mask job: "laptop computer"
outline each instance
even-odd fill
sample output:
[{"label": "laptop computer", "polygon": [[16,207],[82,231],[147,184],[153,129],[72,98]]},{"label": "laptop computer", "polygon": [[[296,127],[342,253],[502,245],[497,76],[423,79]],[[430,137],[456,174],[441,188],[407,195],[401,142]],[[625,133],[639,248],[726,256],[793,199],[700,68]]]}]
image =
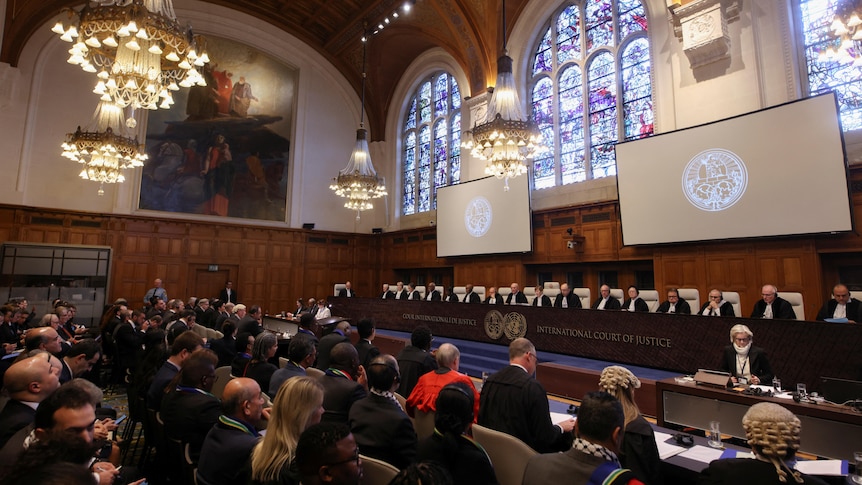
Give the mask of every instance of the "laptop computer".
[{"label": "laptop computer", "polygon": [[857,381],[837,378],[825,377],[821,377],[821,394],[826,400],[840,405],[851,401],[858,400],[862,401],[862,381]]}]

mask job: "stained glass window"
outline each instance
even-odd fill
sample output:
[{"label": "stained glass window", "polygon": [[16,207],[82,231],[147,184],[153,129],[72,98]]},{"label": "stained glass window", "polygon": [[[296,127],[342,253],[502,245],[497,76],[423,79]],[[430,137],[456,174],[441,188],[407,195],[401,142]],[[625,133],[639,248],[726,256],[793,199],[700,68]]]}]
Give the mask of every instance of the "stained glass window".
[{"label": "stained glass window", "polygon": [[616,174],[614,147],[619,140],[628,140],[652,135],[654,131],[650,54],[645,11],[642,0],[569,0],[548,20],[536,47],[530,82],[530,99],[533,118],[551,149],[545,158],[535,160],[533,164],[533,187],[539,189],[569,184]]},{"label": "stained glass window", "polygon": [[436,199],[437,189],[460,181],[460,149],[461,127],[460,107],[461,103],[459,87],[454,78],[447,73],[443,72],[434,75],[422,82],[412,96],[405,113],[402,135],[403,151],[402,155],[403,195],[402,213],[408,215],[436,209]]},{"label": "stained glass window", "polygon": [[801,0],[799,5],[803,36],[802,40],[806,63],[809,89],[811,95],[834,91],[837,97],[843,131],[862,129],[862,76],[862,67],[855,67],[851,64],[846,64],[834,59],[822,59],[820,54],[836,44],[836,39],[832,34],[830,27],[838,0]]}]

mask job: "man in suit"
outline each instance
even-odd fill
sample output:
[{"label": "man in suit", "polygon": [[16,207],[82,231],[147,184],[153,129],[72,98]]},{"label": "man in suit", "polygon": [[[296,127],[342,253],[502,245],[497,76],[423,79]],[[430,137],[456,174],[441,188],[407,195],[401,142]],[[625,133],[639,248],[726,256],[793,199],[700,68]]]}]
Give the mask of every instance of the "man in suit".
[{"label": "man in suit", "polygon": [[591,307],[592,309],[605,310],[619,310],[621,307],[620,302],[615,298],[610,295],[610,289],[608,285],[602,285],[600,288],[600,296],[596,299]]},{"label": "man in suit", "polygon": [[355,345],[359,358],[360,364],[366,367],[375,356],[380,355],[379,349],[373,345],[373,341],[376,335],[376,331],[373,320],[368,318],[358,321],[357,328],[359,339]]},{"label": "man in suit", "polygon": [[573,293],[567,283],[563,283],[560,287],[560,293],[556,297],[554,303],[554,308],[582,308],[581,302],[579,297]]},{"label": "man in suit", "polygon": [[708,301],[704,303],[704,304],[699,311],[699,314],[705,316],[735,316],[735,312],[732,306],[732,304],[724,300],[721,291],[717,289],[713,289],[709,291]]},{"label": "man in suit", "polygon": [[860,321],[860,312],[862,312],[862,304],[857,300],[851,297],[849,289],[844,284],[838,284],[833,287],[832,296],[834,298],[826,302],[817,314],[816,320],[821,321],[834,318],[846,318],[851,324]]},{"label": "man in suit", "polygon": [[691,309],[687,301],[679,296],[679,291],[675,288],[670,288],[667,293],[667,300],[660,305],[655,313],[681,314],[691,314]]},{"label": "man in suit", "polygon": [[239,377],[232,380],[225,385],[222,400],[223,414],[219,416],[218,421],[207,434],[201,452],[197,468],[196,484],[204,485],[238,483],[249,483],[251,478],[250,456],[253,449],[261,438],[255,426],[264,416],[268,417],[268,411],[264,411],[264,398],[257,382],[252,379]]},{"label": "man in suit", "polygon": [[67,353],[61,360],[63,366],[59,378],[60,384],[67,382],[91,370],[101,359],[101,351],[98,343],[93,339],[82,339],[72,345]]},{"label": "man in suit", "polygon": [[230,302],[236,304],[238,303],[238,299],[237,292],[233,289],[232,285],[232,281],[226,281],[225,286],[220,292],[219,296],[219,300],[223,302]]},{"label": "man in suit", "polygon": [[387,462],[400,469],[406,468],[415,459],[418,441],[413,424],[392,393],[398,386],[399,372],[398,363],[392,355],[384,354],[373,359],[367,371],[369,395],[353,404],[349,412],[349,424],[358,445],[365,455]]},{"label": "man in suit", "polygon": [[409,298],[409,294],[405,288],[403,282],[399,281],[396,284],[395,299],[400,300],[405,300]]},{"label": "man in suit", "polygon": [[524,472],[523,485],[542,485],[550,483],[602,483],[610,485],[642,484],[629,469],[621,469],[617,457],[621,450],[621,445],[624,433],[625,417],[621,403],[612,396],[604,392],[591,392],[585,396],[580,407],[576,426],[576,436],[572,448],[562,453],[539,454],[531,457]]},{"label": "man in suit", "polygon": [[527,297],[520,290],[519,283],[512,283],[510,287],[511,292],[507,297],[505,302],[507,305],[516,304],[527,304],[528,302]]},{"label": "man in suit", "polygon": [[208,341],[210,349],[214,351],[218,357],[218,362],[217,367],[229,366],[236,356],[236,340],[237,330],[235,324],[231,321],[226,321],[222,327],[223,337]]},{"label": "man in suit", "polygon": [[750,318],[776,319],[797,319],[791,304],[779,296],[777,289],[774,285],[767,284],[762,287],[761,293],[762,299],[755,303]]},{"label": "man in suit", "polygon": [[194,351],[183,364],[179,374],[178,385],[164,396],[161,406],[160,414],[164,422],[165,433],[168,438],[188,443],[192,457],[198,458],[206,435],[218,420],[221,410],[219,399],[210,394],[215,380],[215,367],[218,357],[208,349]]},{"label": "man in suit", "polygon": [[466,284],[465,289],[466,293],[462,301],[465,303],[481,303],[481,298],[478,294],[473,291],[474,286],[471,284]]},{"label": "man in suit", "polygon": [[149,409],[160,410],[162,400],[167,386],[177,374],[191,354],[203,347],[203,342],[202,338],[193,332],[187,331],[176,338],[171,346],[170,355],[167,360],[157,372],[148,390],[146,398],[146,404]]},{"label": "man in suit", "polygon": [[351,298],[356,296],[352,289],[351,283],[352,282],[348,281],[345,284],[345,288],[340,289],[338,295],[340,297],[346,297]]},{"label": "man in suit", "polygon": [[425,300],[428,301],[441,301],[442,299],[440,292],[436,288],[436,284],[432,282],[428,284],[427,289]]},{"label": "man in suit", "polygon": [[639,297],[639,291],[637,287],[632,285],[627,288],[628,298],[622,306],[622,310],[633,312],[649,312],[649,307],[643,299]]},{"label": "man in suit", "polygon": [[311,426],[302,433],[297,443],[295,461],[299,466],[302,485],[358,485],[361,481],[363,473],[362,463],[359,457],[359,450],[354,438],[346,424],[330,423],[323,422]]},{"label": "man in suit", "polygon": [[354,403],[367,395],[367,381],[364,368],[359,364],[358,357],[355,347],[346,341],[336,345],[332,350],[330,367],[320,379],[320,381],[324,388],[324,396],[323,407],[325,411],[321,419],[322,422],[326,422],[347,424],[350,410]]},{"label": "man in suit", "polygon": [[404,397],[409,396],[413,388],[416,384],[419,378],[426,373],[437,369],[437,365],[436,361],[430,352],[430,348],[433,338],[430,328],[424,325],[420,325],[414,329],[411,335],[411,344],[406,346],[398,355],[397,359],[400,371],[400,386],[398,390],[399,394]]},{"label": "man in suit", "polygon": [[180,312],[180,318],[168,326],[167,331],[167,339],[169,344],[172,343],[177,336],[193,328],[196,323],[195,321],[196,317],[195,310],[185,309]]},{"label": "man in suit", "polygon": [[388,284],[383,284],[382,287],[382,293],[380,297],[380,298],[384,300],[395,299],[395,294],[394,292],[390,290],[390,288]]},{"label": "man in suit", "polygon": [[532,303],[532,306],[537,307],[549,307],[553,306],[553,302],[551,300],[548,296],[543,294],[543,288],[542,284],[535,287],[536,295]]},{"label": "man in suit", "polygon": [[206,298],[198,299],[197,305],[194,309],[196,316],[196,324],[209,328],[215,328],[215,321],[217,316],[215,311],[210,304],[210,300]]},{"label": "man in suit", "polygon": [[334,330],[320,339],[318,347],[318,357],[315,367],[321,370],[326,370],[330,365],[330,354],[332,349],[338,344],[342,342],[350,342],[349,336],[351,327],[349,322],[343,321],[337,324]]},{"label": "man in suit", "polygon": [[152,308],[148,311],[146,315],[148,319],[151,319],[152,317],[157,315],[165,319],[166,314],[167,310],[167,302],[161,298],[155,297],[152,301]]},{"label": "man in suit", "polygon": [[21,360],[11,365],[3,377],[3,383],[9,395],[10,399],[0,414],[0,449],[15,433],[33,423],[38,405],[52,393],[58,389],[60,385],[58,373],[53,370],[50,361],[50,354],[41,354]]},{"label": "man in suit", "polygon": [[280,388],[288,379],[298,376],[307,376],[306,369],[313,365],[317,357],[317,350],[312,341],[308,339],[291,339],[288,349],[288,362],[284,367],[275,371],[270,380],[268,392],[269,396],[275,396]]},{"label": "man in suit", "polygon": [[503,305],[504,301],[503,297],[497,295],[496,287],[488,287],[488,292],[483,304],[494,305]]},{"label": "man in suit", "polygon": [[262,311],[259,305],[253,305],[249,310],[247,315],[240,320],[238,327],[238,333],[249,333],[256,337],[264,331],[261,323],[262,319]]},{"label": "man in suit", "polygon": [[568,419],[555,426],[551,421],[546,391],[534,377],[538,360],[534,345],[526,338],[517,338],[509,345],[509,355],[510,365],[490,376],[484,385],[481,393],[478,423],[483,426],[515,436],[540,453],[549,453],[568,449],[571,443],[571,432],[574,428],[574,419]]},{"label": "man in suit", "polygon": [[[125,320],[115,328],[113,337],[117,352],[116,358],[117,358],[121,375],[125,376],[127,371],[135,369],[138,356],[144,340],[145,334],[149,327],[149,324],[144,314],[138,310],[132,311],[126,310],[123,315]],[[181,318],[173,327],[177,327],[182,320]]]},{"label": "man in suit", "polygon": [[415,285],[411,282],[412,283],[408,283],[407,288],[408,299],[411,300],[417,300],[417,301],[422,299],[419,291],[415,289]]}]

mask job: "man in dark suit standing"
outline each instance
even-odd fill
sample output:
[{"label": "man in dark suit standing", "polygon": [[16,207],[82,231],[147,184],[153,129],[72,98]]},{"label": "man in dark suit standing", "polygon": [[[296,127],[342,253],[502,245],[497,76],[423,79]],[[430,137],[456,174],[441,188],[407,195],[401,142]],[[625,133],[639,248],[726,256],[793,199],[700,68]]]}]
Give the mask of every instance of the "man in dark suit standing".
[{"label": "man in dark suit standing", "polygon": [[380,297],[382,299],[387,300],[391,299],[395,299],[395,294],[394,292],[390,290],[389,284],[383,284],[382,287],[382,293]]},{"label": "man in dark suit standing", "polygon": [[555,297],[554,308],[582,308],[579,296],[572,293],[567,283],[562,283],[560,289],[560,293]]},{"label": "man in dark suit standing", "polygon": [[232,281],[226,281],[225,286],[220,292],[218,299],[226,303],[229,302],[236,304],[238,303],[238,298],[237,293],[232,287]]},{"label": "man in dark suit standing", "polygon": [[324,388],[324,398],[323,407],[325,411],[320,422],[331,422],[347,424],[350,410],[354,403],[367,395],[367,381],[364,368],[360,365],[355,347],[346,341],[336,345],[331,352],[331,363],[324,376],[319,379]]},{"label": "man in dark suit standing", "polygon": [[436,284],[432,282],[428,284],[425,300],[428,301],[441,301],[442,298],[440,292],[436,288]]},{"label": "man in dark suit standing", "polygon": [[358,321],[357,328],[359,339],[355,345],[358,353],[360,364],[366,367],[374,357],[380,355],[379,349],[372,344],[375,336],[375,328],[373,320],[368,318]]},{"label": "man in dark suit standing", "polygon": [[655,313],[682,314],[690,314],[691,310],[690,306],[686,300],[680,297],[677,288],[668,289],[667,296],[667,300],[660,305]]},{"label": "man in dark suit standing", "polygon": [[8,440],[20,430],[33,423],[37,406],[60,386],[57,373],[53,371],[50,361],[50,354],[44,353],[16,362],[7,370],[3,378],[4,385],[8,392],[10,399],[0,414],[0,449],[4,446]]},{"label": "man in dark suit standing", "polygon": [[553,306],[553,302],[551,300],[548,296],[543,294],[544,289],[542,285],[535,286],[536,295],[532,303],[532,306],[537,307],[549,307]]},{"label": "man in dark suit standing", "polygon": [[476,304],[481,303],[481,298],[478,294],[473,291],[474,287],[472,284],[466,284],[465,289],[466,293],[463,300],[464,303],[474,303]]},{"label": "man in dark suit standing", "polygon": [[755,303],[750,318],[776,319],[796,319],[796,316],[790,303],[778,296],[777,288],[773,285],[767,284],[762,287],[761,295],[762,299]]},{"label": "man in dark suit standing", "polygon": [[372,360],[367,372],[370,395],[354,403],[349,412],[349,424],[358,445],[367,456],[385,461],[400,469],[406,468],[415,459],[418,441],[412,422],[395,398],[393,392],[398,386],[399,371],[397,362],[392,355],[381,355]]},{"label": "man in dark suit standing", "polygon": [[610,295],[610,289],[608,285],[602,285],[600,288],[600,296],[596,299],[591,307],[592,309],[605,310],[620,310],[621,306],[620,301]]},{"label": "man in dark suit standing", "polygon": [[833,299],[826,302],[817,314],[816,320],[821,321],[834,318],[846,318],[851,324],[860,321],[860,312],[862,312],[862,304],[857,300],[851,297],[849,289],[844,284],[836,284],[832,292]]},{"label": "man in dark suit standing", "polygon": [[345,284],[345,288],[340,289],[338,295],[340,297],[346,297],[351,298],[356,296],[352,289],[351,283],[352,282],[348,281]]},{"label": "man in dark suit standing", "polygon": [[[126,310],[124,315],[125,321],[119,324],[115,329],[113,339],[116,346],[118,363],[121,371],[121,375],[125,376],[127,371],[135,369],[139,351],[141,350],[145,334],[149,327],[149,323],[142,312]],[[182,319],[173,325],[178,326]]]},{"label": "man in dark suit standing", "polygon": [[528,302],[527,297],[520,290],[519,283],[512,283],[510,287],[511,292],[507,297],[505,302],[507,305],[516,304],[527,304]]}]

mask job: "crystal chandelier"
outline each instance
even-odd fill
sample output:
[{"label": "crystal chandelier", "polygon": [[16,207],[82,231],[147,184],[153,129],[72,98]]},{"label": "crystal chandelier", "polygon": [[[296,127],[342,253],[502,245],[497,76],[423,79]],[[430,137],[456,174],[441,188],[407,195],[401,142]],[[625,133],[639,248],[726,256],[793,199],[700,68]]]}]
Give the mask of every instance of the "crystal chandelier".
[{"label": "crystal chandelier", "polygon": [[829,28],[837,39],[834,44],[819,54],[819,59],[826,61],[835,61],[845,64],[851,64],[855,67],[862,66],[862,17],[862,0],[843,0],[836,3],[834,20]]},{"label": "crystal chandelier", "polygon": [[62,144],[63,156],[84,165],[79,175],[82,179],[95,181],[100,183],[98,194],[103,196],[105,183],[121,183],[126,179],[121,172],[126,169],[143,166],[144,162],[148,157],[141,149],[138,139],[126,136],[122,124],[123,110],[111,101],[100,101],[94,114],[92,125],[84,130],[79,126],[75,132],[67,134],[66,141]]},{"label": "crystal chandelier", "polygon": [[504,0],[502,6],[503,54],[497,61],[498,74],[495,87],[488,106],[485,122],[464,133],[463,148],[471,151],[472,156],[486,162],[485,173],[505,180],[504,190],[509,190],[508,179],[527,174],[528,168],[524,162],[546,151],[547,147],[542,144],[542,137],[535,124],[525,115],[517,93],[513,72],[513,60],[508,55],[506,48],[506,9]]},{"label": "crystal chandelier", "polygon": [[86,4],[80,11],[67,9],[63,19],[59,20],[52,29],[63,40],[72,44],[67,62],[79,66],[86,72],[97,73],[98,80],[93,92],[101,96],[102,100],[115,102],[119,107],[131,107],[131,117],[126,121],[129,127],[135,127],[134,109],[168,109],[174,102],[171,93],[182,87],[205,86],[206,82],[197,68],[203,67],[209,60],[189,26],[182,27],[176,18],[171,0],[100,0]]},{"label": "crystal chandelier", "polygon": [[367,131],[364,127],[364,114],[366,75],[366,58],[367,36],[363,36],[362,40],[363,44],[362,79],[360,127],[357,131],[355,147],[346,167],[340,171],[330,187],[338,196],[346,198],[344,207],[356,211],[356,221],[360,220],[361,211],[373,209],[372,199],[380,198],[387,195],[384,178],[378,176],[372,164],[367,141]]}]

